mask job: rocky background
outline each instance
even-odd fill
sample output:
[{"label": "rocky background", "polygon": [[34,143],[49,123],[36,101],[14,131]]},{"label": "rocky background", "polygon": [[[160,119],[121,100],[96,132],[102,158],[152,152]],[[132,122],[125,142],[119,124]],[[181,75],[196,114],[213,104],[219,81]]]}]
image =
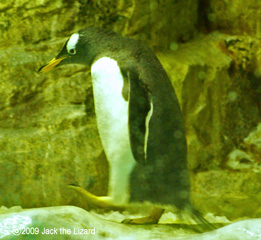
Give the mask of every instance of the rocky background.
[{"label": "rocky background", "polygon": [[8,207],[19,205],[25,208],[73,204],[87,208],[86,204],[65,186],[71,183],[77,184],[98,195],[106,194],[107,188],[108,168],[105,156],[98,136],[93,105],[92,88],[89,70],[81,66],[66,66],[46,74],[37,74],[38,68],[56,55],[60,50],[68,36],[85,26],[97,26],[110,28],[123,35],[142,40],[154,49],[165,68],[176,90],[184,115],[187,131],[189,167],[191,171],[192,189],[192,198],[199,210],[225,216],[231,219],[242,217],[261,217],[261,92],[261,2],[257,0],[236,0],[232,1],[216,0],[167,0],[163,1],[151,0],[78,0],[74,1],[52,0],[1,0],[0,7],[0,194],[0,204]]}]

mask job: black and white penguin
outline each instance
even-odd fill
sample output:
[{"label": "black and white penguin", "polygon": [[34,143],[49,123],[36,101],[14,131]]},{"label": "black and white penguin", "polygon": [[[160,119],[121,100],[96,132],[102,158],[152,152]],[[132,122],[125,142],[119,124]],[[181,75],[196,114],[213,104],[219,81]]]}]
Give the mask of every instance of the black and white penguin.
[{"label": "black and white penguin", "polygon": [[84,64],[90,67],[93,87],[95,108],[98,129],[102,144],[109,163],[109,188],[107,196],[98,197],[82,189],[90,202],[94,202],[101,206],[125,206],[131,203],[142,203],[149,202],[158,207],[154,208],[150,216],[138,219],[126,220],[127,223],[157,223],[163,212],[165,206],[173,205],[180,210],[188,210],[192,217],[201,222],[208,223],[190,203],[190,187],[186,156],[187,152],[184,123],[176,95],[169,79],[163,67],[153,52],[145,45],[139,41],[124,37],[108,30],[90,27],[81,30],[70,37],[57,57],[39,69],[39,72],[46,72],[57,66],[73,63]]}]

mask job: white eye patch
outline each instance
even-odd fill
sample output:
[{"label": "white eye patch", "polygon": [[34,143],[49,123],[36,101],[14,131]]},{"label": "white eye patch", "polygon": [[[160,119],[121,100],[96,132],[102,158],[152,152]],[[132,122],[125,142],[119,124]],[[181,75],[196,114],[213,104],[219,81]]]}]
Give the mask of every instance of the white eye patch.
[{"label": "white eye patch", "polygon": [[79,39],[79,35],[78,33],[74,33],[70,38],[68,42],[67,43],[67,47],[66,45],[67,51],[67,52],[71,54],[75,54],[76,52],[76,45]]}]

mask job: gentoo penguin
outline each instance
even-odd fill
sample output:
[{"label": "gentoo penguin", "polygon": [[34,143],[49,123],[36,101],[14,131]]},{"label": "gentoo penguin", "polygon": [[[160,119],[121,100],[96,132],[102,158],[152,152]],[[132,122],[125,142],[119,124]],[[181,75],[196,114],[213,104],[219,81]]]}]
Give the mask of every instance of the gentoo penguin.
[{"label": "gentoo penguin", "polygon": [[68,39],[60,53],[47,64],[40,68],[38,72],[46,72],[54,67],[66,64],[84,64],[90,67],[93,87],[95,108],[98,129],[102,144],[109,163],[109,180],[108,195],[100,197],[94,195],[83,189],[77,189],[85,194],[87,200],[100,206],[125,206],[131,203],[143,203],[148,202],[157,206],[149,216],[137,219],[126,220],[125,223],[141,224],[152,223],[157,223],[163,212],[164,206],[174,205],[178,210],[187,210],[193,218],[199,222],[208,223],[190,203],[190,186],[187,165],[187,151],[184,123],[176,95],[169,79],[163,67],[153,52],[145,45],[138,41],[118,35],[111,31],[93,27],[88,27],[74,34]]}]

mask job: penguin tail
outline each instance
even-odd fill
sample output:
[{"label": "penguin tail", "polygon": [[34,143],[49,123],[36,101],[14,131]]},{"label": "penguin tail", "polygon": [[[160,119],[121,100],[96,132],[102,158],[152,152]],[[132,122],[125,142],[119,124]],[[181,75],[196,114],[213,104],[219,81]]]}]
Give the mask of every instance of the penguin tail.
[{"label": "penguin tail", "polygon": [[217,229],[215,226],[203,217],[201,212],[198,211],[195,207],[190,204],[185,208],[193,220],[196,222],[200,229],[199,231],[201,232],[210,231]]}]

